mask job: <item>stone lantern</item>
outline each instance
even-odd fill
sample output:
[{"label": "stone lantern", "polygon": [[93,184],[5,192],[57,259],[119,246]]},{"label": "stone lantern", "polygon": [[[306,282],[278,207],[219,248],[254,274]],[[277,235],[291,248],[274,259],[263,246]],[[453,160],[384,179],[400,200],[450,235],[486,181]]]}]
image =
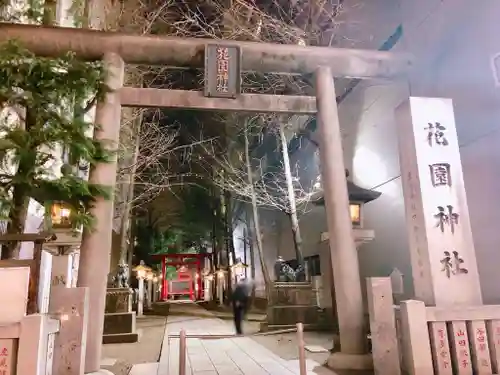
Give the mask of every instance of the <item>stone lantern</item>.
[{"label": "stone lantern", "polygon": [[[361,245],[369,242],[375,238],[375,234],[374,230],[366,228],[364,224],[364,205],[378,198],[382,193],[362,188],[358,186],[351,181],[346,180],[349,199],[349,206],[354,238],[358,250]],[[334,303],[335,299],[331,269],[330,250],[328,244],[329,234],[327,230],[326,232],[321,233],[321,242],[319,251],[321,268],[321,276],[315,277],[313,281],[314,287],[317,292],[318,305],[326,311],[325,316],[332,317],[336,314],[329,310],[335,310]],[[315,205],[324,206],[325,204],[321,182],[318,180],[314,186],[317,191],[314,195],[313,202]],[[346,177],[349,177],[349,172],[346,170]]]},{"label": "stone lantern", "polygon": [[43,249],[54,256],[51,261],[51,282],[52,286],[61,285],[68,287],[76,287],[79,264],[79,250],[81,243],[82,231],[75,229],[72,220],[72,207],[66,203],[61,201],[55,201],[51,203],[49,211],[44,220],[42,230],[46,230],[54,235],[54,240],[45,244]]},{"label": "stone lantern", "polygon": [[60,201],[56,201],[51,204],[50,209],[49,223],[44,223],[57,238],[43,247],[54,255],[67,255],[77,250],[81,242],[81,231],[75,229],[72,222],[72,209],[70,205]]},{"label": "stone lantern", "polygon": [[[351,220],[353,227],[353,233],[357,247],[374,239],[375,235],[373,230],[368,229],[364,227],[364,205],[378,198],[382,193],[362,188],[358,186],[351,181],[347,180],[347,186],[349,198],[349,205]],[[313,202],[315,205],[322,206],[325,204],[320,180],[319,177],[314,187],[318,190],[314,195]],[[325,232],[321,234],[321,242],[327,241],[329,238],[329,232]],[[349,173],[346,169],[346,177],[349,177]]]}]

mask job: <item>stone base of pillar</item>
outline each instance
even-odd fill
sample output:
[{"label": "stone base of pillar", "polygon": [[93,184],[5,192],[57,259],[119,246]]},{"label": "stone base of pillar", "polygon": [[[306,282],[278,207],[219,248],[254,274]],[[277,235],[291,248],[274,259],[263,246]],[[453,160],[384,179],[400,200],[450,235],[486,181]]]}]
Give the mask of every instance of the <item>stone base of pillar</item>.
[{"label": "stone base of pillar", "polygon": [[346,354],[341,352],[337,352],[331,354],[327,360],[326,366],[334,370],[373,370],[373,359],[372,354]]}]

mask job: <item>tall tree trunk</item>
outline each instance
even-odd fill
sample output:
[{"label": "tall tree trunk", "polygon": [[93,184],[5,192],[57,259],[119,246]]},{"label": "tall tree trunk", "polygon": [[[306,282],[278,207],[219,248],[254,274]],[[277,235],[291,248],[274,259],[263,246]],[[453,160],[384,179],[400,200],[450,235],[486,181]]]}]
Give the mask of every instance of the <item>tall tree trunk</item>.
[{"label": "tall tree trunk", "polygon": [[217,293],[219,281],[218,271],[220,267],[219,256],[220,252],[218,239],[219,221],[217,202],[215,189],[214,186],[211,190],[212,200],[212,216],[213,220],[212,237],[212,273],[213,277],[212,290],[212,300],[217,301]]},{"label": "tall tree trunk", "polygon": [[[31,193],[31,187],[29,183],[15,184],[12,191],[12,205],[9,211],[9,221],[7,227],[7,234],[20,234],[24,233]],[[17,168],[16,176],[23,176],[22,180],[30,180],[36,161],[36,155],[33,153],[28,153],[20,158]],[[2,246],[1,259],[10,259],[18,257],[21,243],[17,242],[10,242]],[[25,124],[19,125],[28,131],[36,125],[36,114],[31,110],[27,108]]]},{"label": "tall tree trunk", "polygon": [[44,26],[51,26],[55,25],[56,21],[57,13],[57,0],[45,0],[44,3],[42,22]]},{"label": "tall tree trunk", "polygon": [[245,123],[244,135],[245,160],[248,178],[248,182],[250,187],[251,193],[251,200],[253,217],[254,231],[256,239],[258,254],[261,267],[264,279],[267,299],[270,300],[271,282],[271,278],[265,261],[263,248],[262,235],[260,229],[260,223],[257,202],[253,179],[250,156],[249,150],[248,129],[248,125]]},{"label": "tall tree trunk", "polygon": [[[29,203],[30,199],[29,194],[29,190],[22,186],[18,185],[14,187],[13,192],[12,206],[9,213],[9,221],[7,227],[7,234],[20,234],[24,233],[25,225],[27,217]],[[2,247],[1,256],[1,260],[18,258],[21,242],[11,242],[4,244]],[[19,168],[17,174],[23,173],[22,172],[21,168]]]},{"label": "tall tree trunk", "polygon": [[[244,240],[245,238],[245,243],[248,243],[249,256],[251,260],[250,267],[250,276],[252,281],[255,281],[256,272],[255,261],[255,257],[252,238],[251,233],[245,226],[245,233]],[[251,297],[252,305],[255,300],[255,285],[253,285]],[[245,208],[245,213],[246,219],[245,221],[247,225],[249,221],[248,216],[248,212]]]},{"label": "tall tree trunk", "polygon": [[127,241],[130,233],[130,225],[132,206],[132,201],[134,197],[134,186],[140,143],[140,122],[137,127],[138,130],[136,135],[134,152],[132,158],[132,166],[127,177],[128,181],[127,191],[125,197],[125,209],[122,216],[120,226],[120,253],[119,264],[127,263],[128,251]]},{"label": "tall tree trunk", "polygon": [[[227,189],[224,193],[225,204],[226,208],[226,231],[227,243],[228,253],[230,254],[231,262],[235,265],[236,259],[236,255],[233,238],[233,215],[231,201],[231,193]],[[228,293],[232,293],[232,285],[228,289]],[[231,279],[232,277],[232,270],[231,268]]]},{"label": "tall tree trunk", "polygon": [[231,296],[232,292],[232,278],[231,257],[232,253],[231,248],[232,242],[229,236],[230,230],[229,213],[229,209],[226,191],[221,191],[221,206],[223,218],[223,224],[224,252],[227,270],[226,277],[227,286],[226,291],[226,295],[227,297]]},{"label": "tall tree trunk", "polygon": [[299,268],[297,274],[297,281],[304,281],[305,277],[304,259],[302,251],[302,241],[296,207],[295,194],[293,184],[288,150],[288,146],[285,134],[285,125],[284,121],[280,121],[279,127],[280,133],[281,145],[284,168],[288,194],[289,210],[288,216],[290,220],[292,229],[295,253]]}]

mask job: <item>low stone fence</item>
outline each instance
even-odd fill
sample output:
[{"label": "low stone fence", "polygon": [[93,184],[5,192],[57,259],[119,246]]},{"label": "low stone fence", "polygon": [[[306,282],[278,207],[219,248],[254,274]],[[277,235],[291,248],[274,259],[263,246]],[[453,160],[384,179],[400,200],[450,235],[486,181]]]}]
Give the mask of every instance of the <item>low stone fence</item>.
[{"label": "low stone fence", "polygon": [[[50,262],[34,271],[33,265],[28,263],[2,262],[0,266],[0,374],[5,375],[50,375],[55,374],[78,375],[83,373],[86,344],[86,329],[88,322],[88,288],[68,288],[64,286],[50,287]],[[30,313],[34,310],[38,313]]]},{"label": "low stone fence", "polygon": [[389,278],[369,278],[368,283],[368,295],[370,315],[370,326],[375,374],[399,375],[403,372],[411,375],[500,374],[500,306],[494,305],[471,306],[427,307],[423,302],[414,300],[402,301],[399,307],[393,305],[391,282]]},{"label": "low stone fence", "polygon": [[266,325],[261,328],[266,329],[287,328],[294,327],[298,322],[303,323],[305,328],[318,328],[323,320],[321,314],[322,312],[317,303],[316,292],[310,282],[275,282],[272,287],[270,299],[267,308],[267,320]]}]

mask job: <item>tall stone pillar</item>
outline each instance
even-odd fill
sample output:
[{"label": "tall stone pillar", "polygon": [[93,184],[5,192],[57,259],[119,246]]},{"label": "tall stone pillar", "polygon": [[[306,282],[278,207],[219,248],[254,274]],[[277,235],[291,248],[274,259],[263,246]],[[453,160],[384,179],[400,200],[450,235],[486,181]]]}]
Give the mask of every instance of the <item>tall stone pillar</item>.
[{"label": "tall stone pillar", "polygon": [[[89,323],[87,333],[87,343],[85,363],[85,373],[97,372],[100,367],[106,291],[112,241],[113,197],[109,200],[98,198],[91,210],[96,219],[97,223],[94,231],[83,230],[78,278],[78,286],[89,288]],[[124,63],[120,56],[113,53],[109,53],[104,56],[104,62],[108,71],[107,83],[111,91],[105,96],[104,100],[97,105],[95,122],[101,128],[95,128],[94,139],[106,142],[110,148],[116,149],[118,144],[120,127],[121,107],[119,95],[119,89],[123,86],[124,72]],[[112,162],[95,165],[90,171],[89,181],[93,183],[108,186],[113,193],[116,180],[117,162],[115,157]]]},{"label": "tall stone pillar", "polygon": [[401,173],[411,257],[412,274],[416,298],[430,305],[446,306],[459,304],[470,305],[478,305],[482,303],[479,277],[469,215],[454,117],[452,99],[411,97],[408,101],[400,105],[396,111]]},{"label": "tall stone pillar", "polygon": [[[333,272],[340,336],[342,354],[364,354],[366,349],[366,340],[364,328],[364,317],[360,276],[358,258],[349,211],[349,203],[340,129],[336,101],[335,87],[330,68],[321,66],[316,73],[316,99],[318,111],[317,118],[320,137],[320,145],[321,171],[329,235],[329,242]],[[340,368],[333,363],[332,367]]]}]

